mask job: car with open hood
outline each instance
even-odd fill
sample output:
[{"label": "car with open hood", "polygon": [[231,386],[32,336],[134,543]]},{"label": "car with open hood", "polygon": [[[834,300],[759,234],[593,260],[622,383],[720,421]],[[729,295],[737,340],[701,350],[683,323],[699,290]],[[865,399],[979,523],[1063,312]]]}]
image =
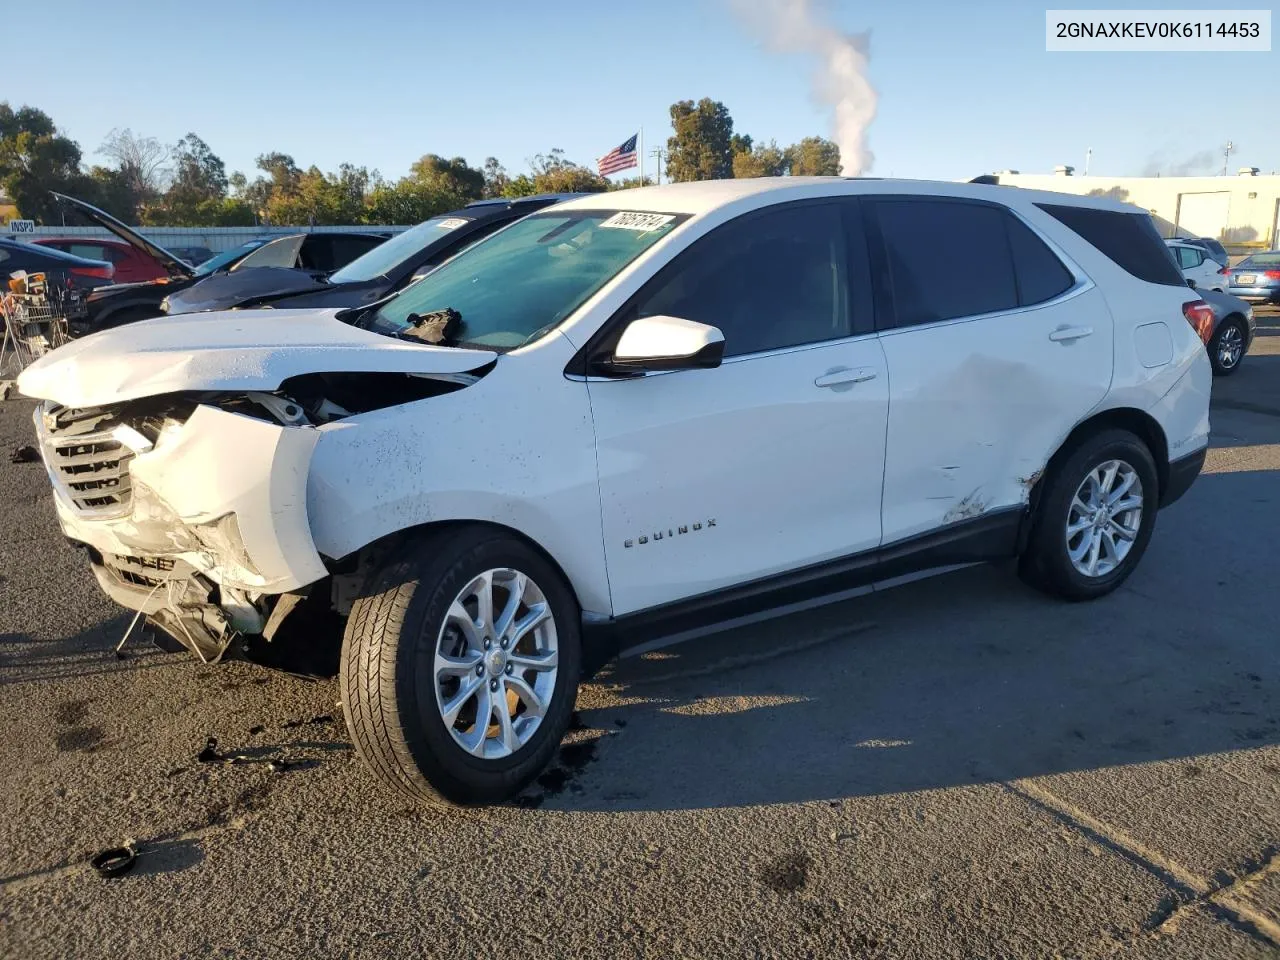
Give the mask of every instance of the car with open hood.
[{"label": "car with open hood", "polygon": [[[322,274],[334,270],[385,240],[388,234],[374,231],[326,232],[299,234],[276,238],[268,237],[255,238],[234,249],[215,256],[195,267],[105,212],[81,200],[54,192],[53,196],[91,222],[108,230],[162,270],[163,276],[152,280],[103,286],[86,300],[86,315],[77,324],[77,332],[92,332],[162,315],[161,305],[166,296],[209,278],[230,272],[269,243],[287,242],[266,261],[279,273],[291,274],[298,270],[309,271],[306,282],[311,282],[311,273]],[[290,251],[292,260],[281,256],[282,248]]]},{"label": "car with open hood", "polygon": [[403,232],[337,270],[323,275],[267,270],[248,275],[249,261],[230,274],[215,276],[167,297],[161,307],[168,314],[262,307],[286,309],[321,307],[352,307],[370,304],[398,291],[466,247],[481,240],[510,223],[550,205],[579,195],[575,194],[548,194],[522,198],[477,201],[463,208],[433,217]]},{"label": "car with open hood", "polygon": [[[354,308],[200,313],[146,321],[77,340],[26,368],[17,387],[38,403],[34,423],[59,522],[107,594],[207,662],[299,643],[336,652],[345,720],[358,753],[389,788],[412,800],[487,803],[511,798],[549,763],[569,725],[579,682],[624,647],[672,641],[831,601],[954,564],[1015,559],[1023,579],[1053,596],[1082,601],[1110,594],[1133,572],[1151,541],[1158,511],[1185,494],[1200,472],[1208,444],[1212,312],[1185,283],[1146,211],[1107,199],[976,184],[789,176],[687,183],[594,195],[541,209],[462,251],[396,296]],[[936,257],[937,236],[965,236],[945,259]]]}]

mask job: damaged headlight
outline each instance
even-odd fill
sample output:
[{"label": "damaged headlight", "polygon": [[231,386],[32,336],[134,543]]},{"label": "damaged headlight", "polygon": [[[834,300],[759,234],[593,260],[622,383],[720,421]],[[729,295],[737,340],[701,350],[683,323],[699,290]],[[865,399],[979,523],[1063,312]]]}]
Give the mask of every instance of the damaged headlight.
[{"label": "damaged headlight", "polygon": [[195,538],[219,561],[218,566],[223,567],[233,580],[243,583],[251,583],[262,578],[262,574],[254,565],[244,545],[235,514],[229,513],[211,522],[192,525],[190,529]]}]

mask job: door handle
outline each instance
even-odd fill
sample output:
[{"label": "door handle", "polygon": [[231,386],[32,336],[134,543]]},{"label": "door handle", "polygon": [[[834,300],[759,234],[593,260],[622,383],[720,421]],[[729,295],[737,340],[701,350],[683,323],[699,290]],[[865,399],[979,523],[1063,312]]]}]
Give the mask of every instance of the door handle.
[{"label": "door handle", "polygon": [[1061,327],[1049,333],[1049,340],[1057,342],[1070,342],[1090,336],[1093,332],[1093,327]]},{"label": "door handle", "polygon": [[822,388],[834,387],[842,385],[849,385],[868,381],[877,377],[877,371],[873,368],[835,368],[818,377],[814,381],[815,386]]}]

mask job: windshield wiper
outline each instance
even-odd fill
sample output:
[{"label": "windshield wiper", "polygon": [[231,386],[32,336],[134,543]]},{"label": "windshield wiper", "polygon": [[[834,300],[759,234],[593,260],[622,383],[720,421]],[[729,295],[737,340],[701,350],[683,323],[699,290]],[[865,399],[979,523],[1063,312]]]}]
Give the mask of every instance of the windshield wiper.
[{"label": "windshield wiper", "polygon": [[409,328],[398,333],[401,338],[418,340],[435,345],[444,345],[455,339],[462,321],[462,315],[452,308],[448,307],[424,314],[410,313],[405,318],[405,322],[409,324]]}]

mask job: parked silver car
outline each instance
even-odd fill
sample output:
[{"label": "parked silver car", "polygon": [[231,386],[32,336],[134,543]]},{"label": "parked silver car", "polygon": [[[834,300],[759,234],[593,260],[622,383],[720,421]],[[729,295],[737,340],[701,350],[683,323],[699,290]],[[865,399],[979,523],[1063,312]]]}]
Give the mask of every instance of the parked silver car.
[{"label": "parked silver car", "polygon": [[1226,293],[1197,287],[1197,293],[1210,307],[1214,315],[1214,332],[1207,346],[1214,374],[1220,376],[1230,375],[1238,369],[1252,342],[1255,330],[1254,310],[1248,302]]}]

